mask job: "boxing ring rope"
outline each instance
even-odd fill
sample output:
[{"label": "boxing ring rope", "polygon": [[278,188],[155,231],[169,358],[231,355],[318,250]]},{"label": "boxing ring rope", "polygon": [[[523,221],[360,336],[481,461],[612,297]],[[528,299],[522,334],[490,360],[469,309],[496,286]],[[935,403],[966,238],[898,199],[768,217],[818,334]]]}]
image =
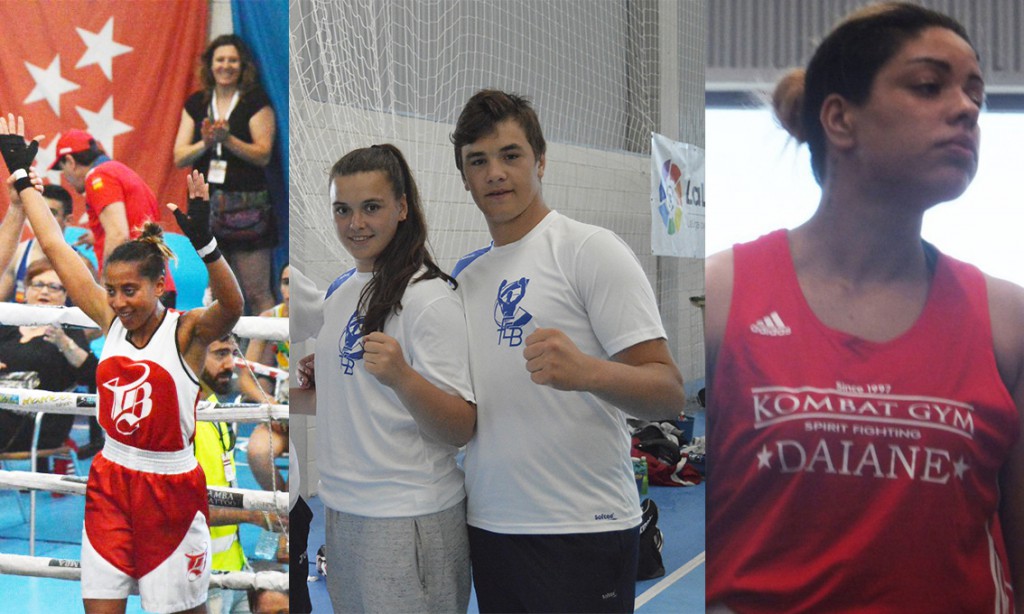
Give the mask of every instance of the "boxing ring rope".
[{"label": "boxing ring rope", "polygon": [[[0,408],[27,413],[46,413],[94,416],[98,395],[0,387]],[[0,323],[19,326],[64,325],[81,328],[98,329],[97,325],[77,307],[30,305],[15,303],[0,303]],[[266,420],[288,420],[288,405],[265,403],[214,403],[201,400],[197,405],[196,419],[200,421],[225,422],[262,422]],[[222,487],[207,487],[208,505],[276,513],[283,516],[288,513],[288,494],[280,491],[262,491]],[[0,554],[0,574],[35,576],[81,581],[80,561],[41,557]],[[29,489],[31,494],[34,521],[35,491],[45,491],[67,494],[85,495],[87,478],[0,470],[0,490]],[[243,591],[250,588],[288,591],[288,575],[281,572],[264,571],[212,574],[210,586]],[[271,341],[287,341],[289,337],[288,319],[248,316],[240,318],[231,332],[241,337]],[[281,382],[288,379],[287,371],[236,358],[236,365]]]},{"label": "boxing ring rope", "polygon": [[[281,515],[288,514],[288,493],[281,491],[269,491],[207,486],[207,497],[209,505],[221,507],[228,507],[237,509],[275,512]],[[76,495],[86,495],[86,477],[66,476],[23,471],[0,471],[0,489],[10,490],[15,489],[26,489]]]},{"label": "boxing ring rope", "polygon": [[[31,305],[0,302],[0,323],[8,325],[29,326],[40,326],[50,324],[60,324],[82,328],[98,329],[97,325],[77,307]],[[274,341],[288,341],[288,318],[274,318],[255,316],[244,316],[239,319],[232,332],[241,337]]]},{"label": "boxing ring rope", "polygon": [[[46,391],[10,388],[0,388],[0,408],[24,412],[41,412],[57,414],[94,415],[96,411],[96,394]],[[288,420],[288,405],[248,404],[223,404],[204,401],[197,404],[196,419],[202,421],[262,422],[267,419],[278,420]],[[288,502],[286,493],[280,493],[280,499],[273,499],[275,492],[224,488],[209,488],[208,499],[211,505],[255,510],[276,511],[281,514],[287,513]],[[85,483],[75,484],[66,477],[28,472],[16,472],[0,471],[0,488],[27,488],[33,491],[30,498],[31,518],[35,518],[35,490],[51,490],[68,494],[85,494]],[[14,486],[6,485],[9,474],[26,473]],[[34,553],[34,521],[30,529],[30,553]],[[264,495],[272,499],[264,502]]]},{"label": "boxing ring rope", "polygon": [[251,369],[254,374],[272,378],[279,381],[288,379],[289,375],[287,370],[269,366],[262,363],[246,361],[246,359],[236,357],[234,361],[235,366]]},{"label": "boxing ring rope", "polygon": [[[38,412],[92,416],[96,413],[96,393],[53,392],[41,390],[0,387],[0,408],[24,412]],[[197,405],[196,419],[200,421],[257,422],[267,420],[288,420],[288,405],[276,404],[234,403],[212,403],[208,401],[200,401]]]},{"label": "boxing ring rope", "polygon": [[[80,561],[75,560],[7,554],[0,554],[0,574],[27,576],[79,581],[81,577]],[[262,571],[258,572],[242,572],[212,573],[210,579],[210,587],[234,590],[245,590],[251,588],[259,590],[287,591],[289,589],[288,576],[285,572],[271,571]]]}]

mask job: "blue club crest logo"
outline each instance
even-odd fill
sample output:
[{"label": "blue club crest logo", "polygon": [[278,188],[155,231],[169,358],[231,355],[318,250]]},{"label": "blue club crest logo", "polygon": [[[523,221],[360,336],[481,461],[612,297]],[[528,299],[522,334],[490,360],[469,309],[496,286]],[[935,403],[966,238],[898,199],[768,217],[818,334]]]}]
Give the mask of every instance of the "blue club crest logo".
[{"label": "blue club crest logo", "polygon": [[352,315],[346,325],[345,330],[340,337],[338,342],[340,363],[343,374],[348,375],[352,375],[355,362],[363,357],[364,352],[362,342],[362,328],[364,317],[356,311]]},{"label": "blue club crest logo", "polygon": [[523,277],[518,280],[511,282],[504,280],[500,283],[494,308],[494,320],[498,327],[498,346],[504,341],[508,341],[509,348],[521,345],[523,341],[523,326],[533,318],[532,314],[518,306],[525,296],[529,280]]}]

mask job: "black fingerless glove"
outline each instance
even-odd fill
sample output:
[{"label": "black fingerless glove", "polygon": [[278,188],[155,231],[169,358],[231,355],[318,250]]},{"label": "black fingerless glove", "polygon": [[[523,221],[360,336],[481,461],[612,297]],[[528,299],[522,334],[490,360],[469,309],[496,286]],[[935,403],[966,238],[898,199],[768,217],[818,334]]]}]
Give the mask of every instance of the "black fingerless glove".
[{"label": "black fingerless glove", "polygon": [[200,198],[191,198],[188,202],[188,214],[183,213],[180,209],[174,210],[174,215],[178,224],[204,262],[209,264],[219,259],[222,255],[212,234],[210,227],[210,201]]},{"label": "black fingerless glove", "polygon": [[27,188],[32,188],[33,185],[29,177],[29,170],[38,150],[38,141],[32,140],[27,144],[22,136],[15,134],[2,134],[0,138],[0,152],[9,171],[16,179],[14,186],[18,193]]}]

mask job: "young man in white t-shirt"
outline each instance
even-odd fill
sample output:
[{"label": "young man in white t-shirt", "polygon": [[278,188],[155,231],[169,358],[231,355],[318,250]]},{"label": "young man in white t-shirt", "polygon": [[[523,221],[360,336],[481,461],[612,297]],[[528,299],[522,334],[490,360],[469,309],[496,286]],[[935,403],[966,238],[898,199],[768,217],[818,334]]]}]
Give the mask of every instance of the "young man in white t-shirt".
[{"label": "young man in white t-shirt", "polygon": [[611,231],[570,220],[547,207],[540,187],[545,168],[545,144],[536,114],[525,99],[498,91],[480,91],[466,103],[451,138],[465,187],[485,217],[494,243],[463,258],[454,270],[464,302],[469,334],[471,371],[478,404],[477,432],[468,445],[465,462],[473,578],[481,611],[631,612],[633,608],[640,510],[630,458],[630,437],[624,412],[644,420],[677,416],[684,403],[683,380],[670,354],[651,287],[631,249]]}]

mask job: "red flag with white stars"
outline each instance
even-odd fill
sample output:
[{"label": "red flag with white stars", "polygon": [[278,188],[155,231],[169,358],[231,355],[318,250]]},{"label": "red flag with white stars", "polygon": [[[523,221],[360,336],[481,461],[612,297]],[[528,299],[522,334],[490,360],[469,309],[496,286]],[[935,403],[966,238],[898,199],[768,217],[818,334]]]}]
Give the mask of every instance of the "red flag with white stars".
[{"label": "red flag with white stars", "polygon": [[[0,112],[24,115],[28,137],[44,134],[35,166],[49,183],[61,183],[60,171],[46,172],[55,158],[56,143],[61,133],[73,128],[84,129],[95,137],[107,154],[137,171],[153,190],[161,206],[167,202],[184,203],[186,196],[184,177],[187,170],[174,167],[172,152],[185,98],[199,87],[195,75],[198,59],[208,39],[207,25],[209,8],[207,0],[63,0],[48,2],[26,2],[22,0],[0,0]],[[75,194],[75,221],[84,213],[84,198]],[[175,228],[172,216],[164,212],[164,227]],[[0,197],[0,210],[6,213],[7,197]]]}]

